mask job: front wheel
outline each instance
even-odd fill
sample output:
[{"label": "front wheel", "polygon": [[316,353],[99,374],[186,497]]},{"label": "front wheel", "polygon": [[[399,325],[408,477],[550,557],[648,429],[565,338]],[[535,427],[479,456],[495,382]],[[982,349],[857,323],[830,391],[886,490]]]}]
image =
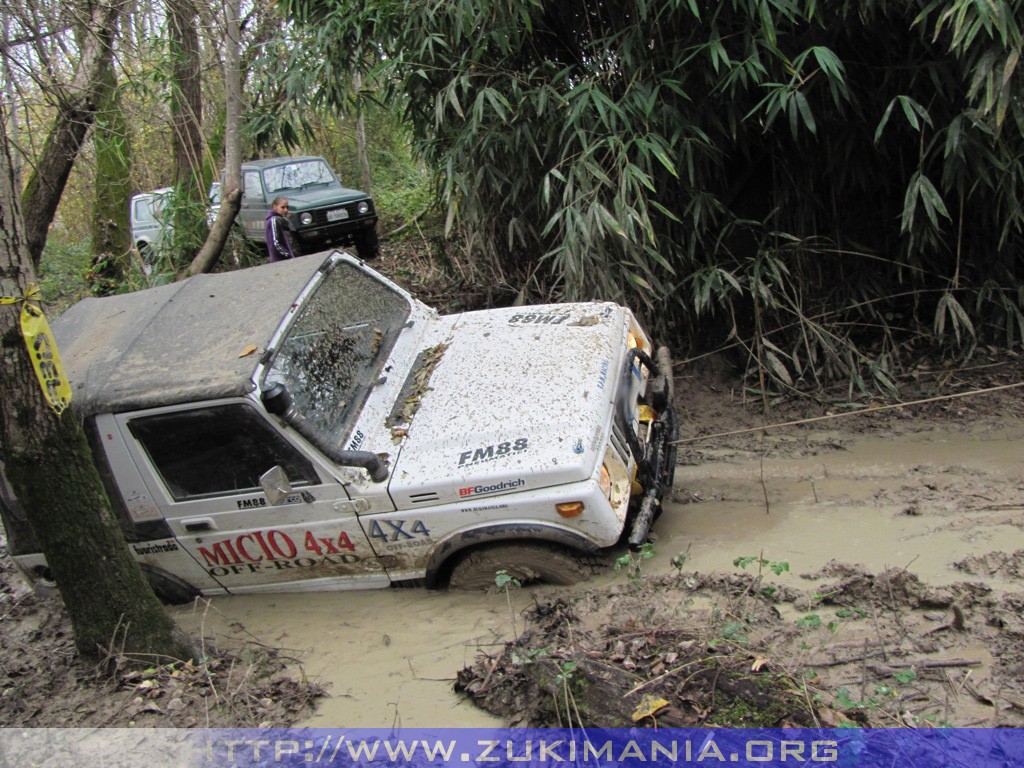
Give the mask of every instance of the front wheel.
[{"label": "front wheel", "polygon": [[494,545],[473,550],[463,557],[453,568],[449,582],[451,588],[461,590],[483,590],[496,585],[496,578],[499,571],[503,571],[523,585],[539,582],[561,585],[571,585],[589,578],[596,571],[597,561],[593,556],[542,543],[508,543]]},{"label": "front wheel", "polygon": [[365,260],[371,260],[377,258],[380,252],[379,243],[379,239],[375,228],[371,228],[356,238],[355,243],[357,253],[360,259]]}]

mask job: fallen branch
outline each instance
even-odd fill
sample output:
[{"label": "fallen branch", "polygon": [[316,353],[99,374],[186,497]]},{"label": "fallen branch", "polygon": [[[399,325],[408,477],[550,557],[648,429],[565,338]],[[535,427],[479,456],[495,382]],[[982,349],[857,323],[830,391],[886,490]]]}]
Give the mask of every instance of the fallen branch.
[{"label": "fallen branch", "polygon": [[963,667],[973,667],[980,666],[984,663],[980,660],[968,659],[949,659],[947,660],[923,660],[900,662],[893,662],[883,665],[871,665],[871,670],[877,674],[888,675],[899,669],[916,668],[929,668],[933,669]]}]

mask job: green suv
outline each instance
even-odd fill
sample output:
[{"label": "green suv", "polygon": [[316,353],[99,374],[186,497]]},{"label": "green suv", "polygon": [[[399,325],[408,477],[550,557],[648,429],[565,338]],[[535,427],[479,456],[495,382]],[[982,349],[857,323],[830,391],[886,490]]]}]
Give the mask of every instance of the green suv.
[{"label": "green suv", "polygon": [[378,255],[377,216],[372,198],[363,192],[343,187],[328,163],[322,157],[302,156],[275,158],[246,162],[241,166],[243,194],[238,220],[248,241],[265,245],[265,221],[273,200],[281,196],[289,201],[289,221],[301,253],[314,253],[341,246],[354,246],[360,259],[372,259]]}]

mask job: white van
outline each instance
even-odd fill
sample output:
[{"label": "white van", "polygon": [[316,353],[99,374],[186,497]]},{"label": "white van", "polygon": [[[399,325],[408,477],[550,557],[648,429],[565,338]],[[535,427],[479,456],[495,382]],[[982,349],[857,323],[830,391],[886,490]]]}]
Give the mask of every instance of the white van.
[{"label": "white van", "polygon": [[133,196],[130,203],[130,218],[132,241],[142,261],[144,273],[149,274],[156,263],[165,245],[169,244],[173,229],[173,224],[163,218],[173,189],[167,187]]}]

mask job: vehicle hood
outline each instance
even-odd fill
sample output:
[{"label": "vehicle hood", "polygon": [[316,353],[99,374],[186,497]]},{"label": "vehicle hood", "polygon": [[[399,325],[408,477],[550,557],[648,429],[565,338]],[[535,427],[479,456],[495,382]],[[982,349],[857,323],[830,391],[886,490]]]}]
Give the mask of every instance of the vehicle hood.
[{"label": "vehicle hood", "polygon": [[492,310],[439,319],[411,371],[389,423],[400,446],[388,488],[398,508],[473,499],[585,480],[593,474],[606,444],[626,343],[630,317],[625,309],[606,302]]},{"label": "vehicle hood", "polygon": [[315,186],[305,189],[285,190],[275,193],[288,198],[291,214],[310,209],[338,203],[345,203],[369,198],[365,192],[336,186]]}]

